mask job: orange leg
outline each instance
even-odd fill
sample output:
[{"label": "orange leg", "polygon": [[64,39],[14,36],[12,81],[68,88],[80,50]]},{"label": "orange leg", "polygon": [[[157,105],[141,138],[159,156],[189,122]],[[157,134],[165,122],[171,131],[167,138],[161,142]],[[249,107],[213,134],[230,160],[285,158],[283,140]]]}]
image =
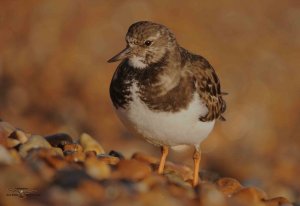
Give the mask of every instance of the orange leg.
[{"label": "orange leg", "polygon": [[194,169],[193,184],[194,187],[198,185],[200,180],[199,177],[200,162],[201,160],[201,152],[196,146],[195,151],[193,156],[194,164]]},{"label": "orange leg", "polygon": [[162,155],[160,161],[159,167],[158,170],[158,174],[163,174],[164,168],[165,163],[167,155],[168,155],[169,150],[167,146],[162,146],[161,149]]}]

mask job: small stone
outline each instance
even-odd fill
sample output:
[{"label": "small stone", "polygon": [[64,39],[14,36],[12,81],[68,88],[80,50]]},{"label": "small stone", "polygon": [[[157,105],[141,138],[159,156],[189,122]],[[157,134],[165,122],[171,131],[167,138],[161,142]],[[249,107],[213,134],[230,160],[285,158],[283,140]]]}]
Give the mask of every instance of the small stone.
[{"label": "small stone", "polygon": [[168,186],[167,184],[167,189],[172,196],[182,199],[184,198],[195,199],[196,196],[195,195],[194,189],[190,186],[189,188],[181,187],[180,187],[177,185],[173,184],[169,184]]},{"label": "small stone", "polygon": [[203,206],[227,206],[227,204],[224,196],[217,188],[214,184],[210,183],[203,183],[199,185],[200,190],[199,191],[199,197],[200,205]]},{"label": "small stone", "polygon": [[107,164],[114,165],[118,164],[120,160],[118,157],[108,155],[104,154],[100,154],[102,155],[97,155],[97,158],[101,161]]},{"label": "small stone", "polygon": [[94,151],[98,154],[104,154],[105,152],[101,145],[94,139],[89,135],[87,133],[83,133],[80,137],[79,141],[83,148],[84,152],[93,151]]},{"label": "small stone", "polygon": [[[161,189],[160,190],[156,189],[156,190],[150,192],[142,193],[141,194],[137,196],[136,200],[133,202],[137,205],[154,206],[158,205],[163,206],[174,206],[191,205],[189,204],[183,204],[180,199],[177,199],[171,195],[168,191]],[[125,204],[126,205],[130,205],[130,201],[129,203]],[[118,204],[118,205],[122,205],[122,202]]]},{"label": "small stone", "polygon": [[191,184],[187,182],[185,182],[180,174],[175,171],[171,171],[167,173],[165,173],[165,175],[168,179],[169,182],[183,188],[187,189],[191,188]]},{"label": "small stone", "polygon": [[55,176],[54,176],[52,184],[55,185],[57,185],[63,188],[68,189],[73,189],[77,188],[80,184],[82,182],[88,180],[92,180],[92,179],[84,170],[75,168],[65,168],[61,170],[58,170]]},{"label": "small stone", "polygon": [[63,157],[64,155],[62,149],[59,147],[52,147],[52,151],[53,149],[57,155]]},{"label": "small stone", "polygon": [[286,198],[282,197],[277,197],[275,198],[269,199],[264,201],[265,205],[268,206],[288,206],[288,205],[292,206],[292,205]]},{"label": "small stone", "polygon": [[105,197],[105,189],[98,183],[94,181],[90,181],[89,180],[85,181],[82,181],[79,185],[79,193],[83,194],[89,198],[87,199],[91,199],[98,202],[101,201],[103,201]]},{"label": "small stone", "polygon": [[70,144],[73,143],[72,137],[67,134],[63,133],[59,133],[57,134],[49,135],[44,138],[52,145],[50,146],[56,147],[60,147],[62,150],[66,144]]},{"label": "small stone", "polygon": [[159,185],[161,186],[165,186],[167,182],[167,180],[164,176],[157,174],[152,174],[154,175],[150,175],[143,179],[141,182],[142,183],[149,189],[153,188],[154,187]]},{"label": "small stone", "polygon": [[19,149],[20,156],[24,158],[27,155],[28,151],[34,148],[51,148],[51,146],[42,136],[36,135],[32,135],[26,143],[21,145]]},{"label": "small stone", "polygon": [[9,148],[13,148],[22,143],[17,139],[7,138],[6,141],[6,146]]},{"label": "small stone", "polygon": [[15,161],[14,160],[7,149],[4,146],[0,145],[0,163],[5,164],[11,164]]},{"label": "small stone", "polygon": [[244,203],[248,203],[250,205],[254,205],[260,202],[265,199],[267,199],[267,195],[261,190],[254,187],[246,187],[248,188],[243,188],[232,194],[232,200],[238,204]]},{"label": "small stone", "polygon": [[144,178],[151,174],[152,171],[150,166],[147,164],[143,162],[133,159],[129,160],[120,160],[120,161],[117,166],[117,170],[116,177],[124,179],[133,180],[139,180]]},{"label": "small stone", "polygon": [[106,179],[109,177],[110,177],[111,171],[110,167],[105,163],[96,159],[92,158],[88,159],[84,162],[84,163],[86,170],[87,173],[92,177],[99,180]]},{"label": "small stone", "polygon": [[28,138],[26,134],[21,130],[16,130],[10,134],[9,137],[9,138],[18,140],[19,142],[23,144],[28,141]]},{"label": "small stone", "polygon": [[6,148],[7,144],[7,138],[15,129],[12,125],[7,122],[2,121],[1,123],[0,121],[0,144],[5,146]]},{"label": "small stone", "polygon": [[165,173],[170,173],[168,172],[175,173],[178,175],[180,175],[183,180],[186,181],[193,178],[193,171],[188,167],[184,165],[176,164],[175,164],[171,162],[167,162],[165,166],[164,174]]},{"label": "small stone", "polygon": [[65,156],[65,159],[70,162],[84,162],[85,158],[85,153],[81,152],[71,152]]},{"label": "small stone", "polygon": [[57,169],[61,169],[67,166],[67,162],[65,161],[64,160],[61,156],[47,156],[45,157],[44,158],[44,159],[48,164],[50,166],[53,168]]},{"label": "small stone", "polygon": [[3,121],[1,122],[0,123],[0,133],[1,131],[3,136],[4,135],[6,137],[8,137],[12,132],[16,130],[17,129],[10,124],[10,123]]},{"label": "small stone", "polygon": [[29,150],[26,157],[27,161],[28,159],[35,160],[40,158],[44,158],[50,156],[57,156],[57,155],[56,151],[51,148],[33,148]]},{"label": "small stone", "polygon": [[242,185],[235,179],[231,178],[220,178],[216,183],[217,186],[220,191],[226,196],[230,196],[234,193],[241,189],[242,189]]},{"label": "small stone", "polygon": [[132,159],[138,160],[144,162],[148,163],[149,164],[157,164],[159,163],[159,159],[155,157],[148,155],[147,155],[143,153],[137,152],[138,153],[134,153],[132,156]]},{"label": "small stone", "polygon": [[79,144],[73,143],[69,143],[71,144],[65,144],[63,148],[64,151],[73,152],[82,152],[83,150],[82,146]]},{"label": "small stone", "polygon": [[109,152],[110,157],[111,156],[112,156],[116,157],[120,159],[125,159],[123,155],[124,154],[122,154],[119,152],[112,150]]},{"label": "small stone", "polygon": [[14,160],[14,163],[19,164],[17,163],[21,163],[21,158],[18,152],[14,149],[9,149],[9,152],[11,156]]},{"label": "small stone", "polygon": [[97,158],[97,155],[95,151],[88,151],[84,154],[86,154],[86,158]]}]

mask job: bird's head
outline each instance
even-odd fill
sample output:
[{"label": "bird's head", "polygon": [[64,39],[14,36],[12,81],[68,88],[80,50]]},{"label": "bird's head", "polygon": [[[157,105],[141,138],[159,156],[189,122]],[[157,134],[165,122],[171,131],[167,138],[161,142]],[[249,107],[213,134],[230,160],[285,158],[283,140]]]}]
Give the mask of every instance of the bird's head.
[{"label": "bird's head", "polygon": [[108,63],[126,59],[128,59],[128,62],[132,67],[142,69],[146,68],[150,65],[158,62],[166,55],[168,51],[172,50],[177,45],[176,40],[173,33],[166,27],[160,24],[155,23],[147,21],[142,21],[135,23],[130,26],[126,35],[126,41],[127,45],[125,49],[107,61],[110,62]]}]

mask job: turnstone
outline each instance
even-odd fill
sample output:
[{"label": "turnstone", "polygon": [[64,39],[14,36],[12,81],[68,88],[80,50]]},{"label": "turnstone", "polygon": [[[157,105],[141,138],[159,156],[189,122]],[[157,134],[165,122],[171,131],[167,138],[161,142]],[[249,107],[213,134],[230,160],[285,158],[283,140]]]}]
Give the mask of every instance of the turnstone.
[{"label": "turnstone", "polygon": [[118,116],[127,127],[136,134],[141,136],[154,145],[162,147],[162,154],[158,170],[159,175],[163,173],[165,163],[169,147],[179,145],[191,145],[195,147],[195,151],[193,156],[194,162],[194,167],[193,186],[197,185],[199,181],[199,168],[201,156],[200,144],[209,134],[213,128],[216,119],[225,120],[222,115],[225,111],[226,105],[222,97],[225,93],[221,93],[220,81],[213,68],[206,59],[199,55],[194,54],[188,51],[179,45],[173,33],[166,26],[148,21],[141,21],[135,23],[130,26],[126,35],[126,41],[127,45],[125,49],[107,61],[110,62],[122,61],[117,68],[113,76],[110,87],[110,96]]}]

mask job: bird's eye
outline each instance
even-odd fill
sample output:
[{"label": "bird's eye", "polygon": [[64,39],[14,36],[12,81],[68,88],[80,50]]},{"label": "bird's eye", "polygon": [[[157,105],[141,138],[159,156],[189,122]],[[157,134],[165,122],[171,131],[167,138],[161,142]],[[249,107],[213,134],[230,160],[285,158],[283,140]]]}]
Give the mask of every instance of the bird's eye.
[{"label": "bird's eye", "polygon": [[152,41],[148,40],[147,40],[143,43],[147,46],[150,46],[152,43]]}]

